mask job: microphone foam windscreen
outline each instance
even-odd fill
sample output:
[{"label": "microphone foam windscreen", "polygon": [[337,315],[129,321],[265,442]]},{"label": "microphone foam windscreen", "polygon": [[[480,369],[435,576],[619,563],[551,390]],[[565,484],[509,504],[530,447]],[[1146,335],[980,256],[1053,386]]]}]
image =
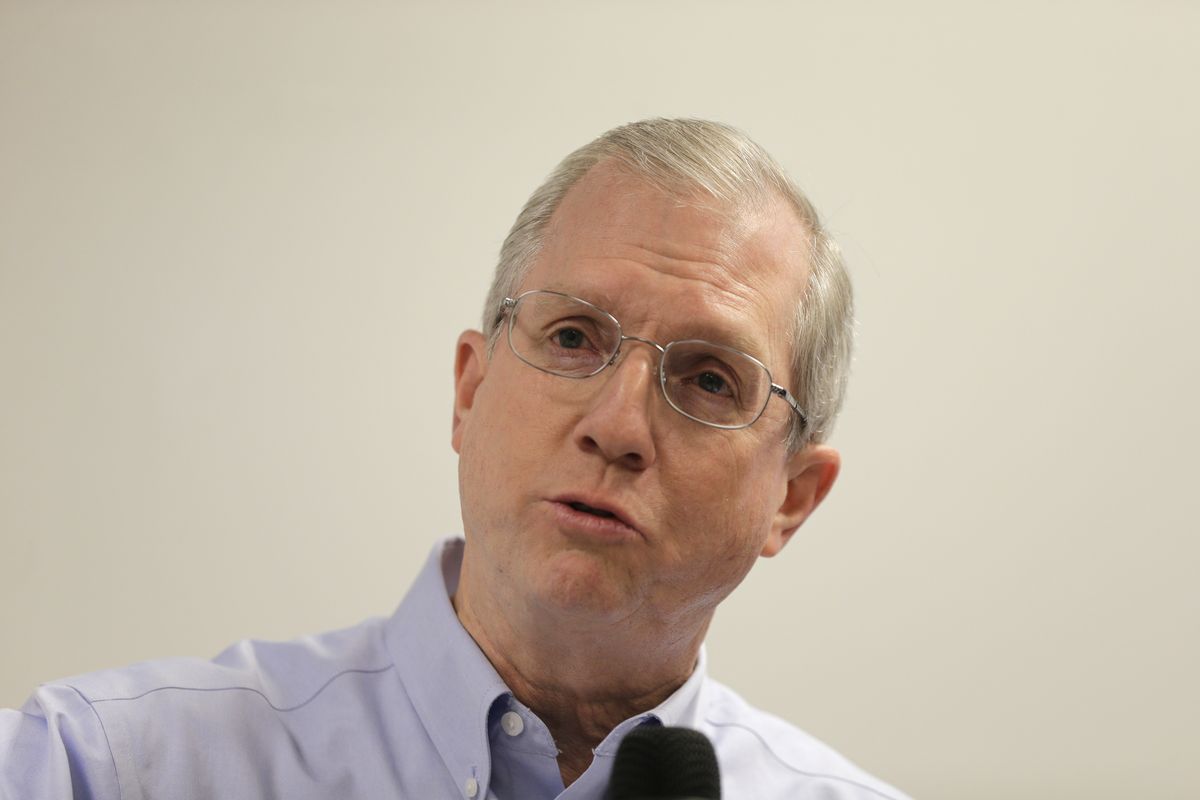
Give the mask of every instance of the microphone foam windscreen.
[{"label": "microphone foam windscreen", "polygon": [[720,778],[714,749],[710,741],[700,732],[685,728],[643,725],[629,732],[620,745],[615,759],[608,792],[608,800],[650,800],[654,798],[696,798],[706,800],[720,800]]}]

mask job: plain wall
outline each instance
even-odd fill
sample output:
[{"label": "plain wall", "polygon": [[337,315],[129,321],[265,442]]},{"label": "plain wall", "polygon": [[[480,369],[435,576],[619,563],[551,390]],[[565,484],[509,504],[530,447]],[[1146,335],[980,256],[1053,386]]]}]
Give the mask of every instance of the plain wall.
[{"label": "plain wall", "polygon": [[564,154],[613,125],[648,116],[708,116],[742,126],[793,172],[841,241],[856,281],[860,337],[848,405],[833,439],[846,463],[836,491],[779,558],[761,564],[718,615],[708,642],[713,674],[919,798],[1197,797],[1200,660],[1196,468],[1200,367],[1196,349],[1199,11],[1188,2],[1004,3],[40,3],[7,1],[0,12],[0,705],[20,704],[39,681],[157,656],[212,655],[239,637],[287,638],[391,612],[435,540],[461,528],[449,431],[454,337],[477,321],[499,245],[524,199]]}]

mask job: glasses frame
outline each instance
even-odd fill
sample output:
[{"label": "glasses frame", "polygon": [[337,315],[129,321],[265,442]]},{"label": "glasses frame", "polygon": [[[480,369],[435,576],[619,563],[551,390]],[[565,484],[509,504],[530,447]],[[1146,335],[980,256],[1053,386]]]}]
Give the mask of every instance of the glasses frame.
[{"label": "glasses frame", "polygon": [[[609,312],[588,301],[563,292],[536,289],[524,292],[515,297],[505,297],[498,311],[498,322],[506,317],[506,338],[511,352],[521,361],[531,367],[548,374],[569,379],[585,379],[595,376],[616,362],[626,341],[633,341],[648,345],[659,351],[657,370],[662,395],[670,407],[682,415],[703,425],[725,430],[738,430],[750,427],[761,418],[772,396],[781,397],[799,418],[802,426],[807,426],[807,418],[795,397],[785,388],[774,382],[768,367],[755,357],[734,348],[699,339],[675,340],[664,346],[650,339],[624,334],[620,321]],[[697,417],[681,409],[671,398],[667,390],[664,366],[667,354],[674,345],[701,343],[745,357],[762,369],[767,376],[769,389],[765,399],[755,415],[747,422],[734,425],[727,425],[708,421]],[[562,374],[538,365],[524,357],[512,343],[512,333],[517,305],[524,299],[534,294],[558,296],[585,305],[612,321],[619,337],[614,351],[610,358],[591,373],[579,375]]]}]

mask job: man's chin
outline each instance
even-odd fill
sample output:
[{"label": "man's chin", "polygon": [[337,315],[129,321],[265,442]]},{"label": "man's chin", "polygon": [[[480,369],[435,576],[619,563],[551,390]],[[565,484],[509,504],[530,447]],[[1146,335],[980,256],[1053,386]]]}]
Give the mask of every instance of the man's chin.
[{"label": "man's chin", "polygon": [[536,567],[535,573],[543,603],[548,611],[556,611],[577,618],[581,622],[589,618],[597,622],[625,618],[638,601],[634,594],[637,584],[613,563],[605,558],[606,554],[575,550],[569,550],[554,555]]}]

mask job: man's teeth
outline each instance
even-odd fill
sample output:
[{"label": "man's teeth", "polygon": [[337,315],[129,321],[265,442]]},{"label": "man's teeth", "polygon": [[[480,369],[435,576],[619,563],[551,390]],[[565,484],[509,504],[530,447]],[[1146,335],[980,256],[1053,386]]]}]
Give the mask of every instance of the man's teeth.
[{"label": "man's teeth", "polygon": [[576,510],[579,511],[607,518],[613,518],[616,516],[613,513],[605,510],[593,508],[581,502],[571,502],[569,505]]}]

